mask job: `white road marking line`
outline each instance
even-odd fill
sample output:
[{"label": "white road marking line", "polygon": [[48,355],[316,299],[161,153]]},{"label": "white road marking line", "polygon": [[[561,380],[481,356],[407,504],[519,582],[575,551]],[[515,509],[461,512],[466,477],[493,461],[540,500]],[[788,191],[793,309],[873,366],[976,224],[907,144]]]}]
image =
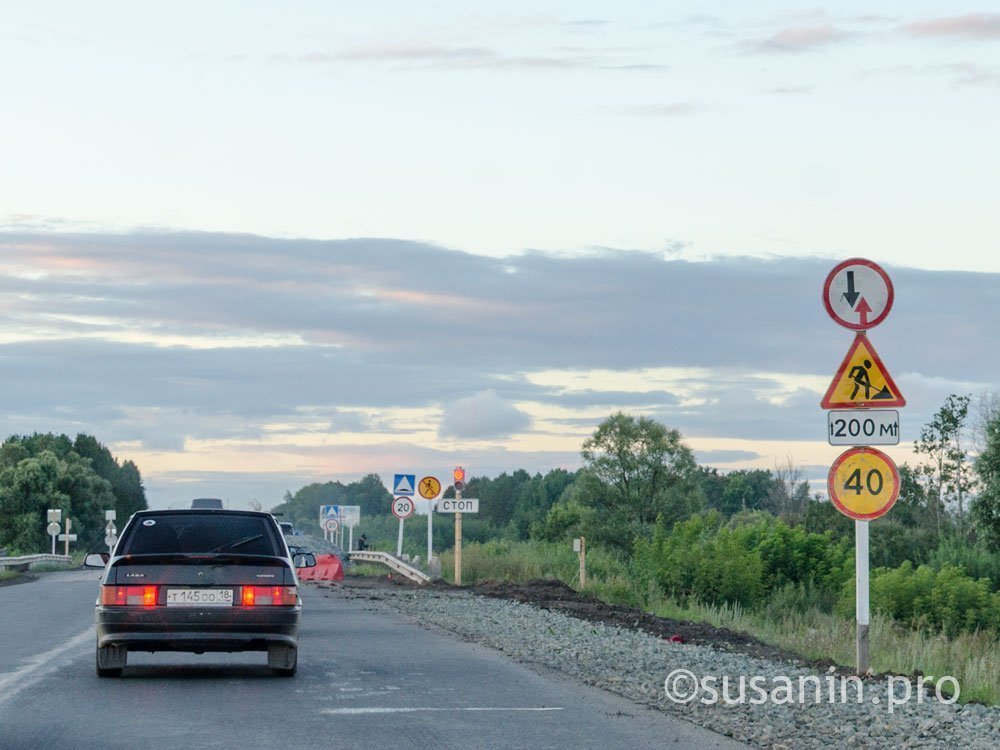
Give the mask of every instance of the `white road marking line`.
[{"label": "white road marking line", "polygon": [[320,713],[328,715],[362,715],[423,712],[541,712],[562,711],[563,707],[355,707],[350,708],[321,709]]},{"label": "white road marking line", "polygon": [[70,659],[59,659],[63,655],[87,643],[94,644],[96,638],[94,628],[91,626],[82,632],[58,646],[44,653],[31,657],[23,667],[13,672],[0,674],[0,704],[8,700],[46,676],[61,669],[69,663]]}]

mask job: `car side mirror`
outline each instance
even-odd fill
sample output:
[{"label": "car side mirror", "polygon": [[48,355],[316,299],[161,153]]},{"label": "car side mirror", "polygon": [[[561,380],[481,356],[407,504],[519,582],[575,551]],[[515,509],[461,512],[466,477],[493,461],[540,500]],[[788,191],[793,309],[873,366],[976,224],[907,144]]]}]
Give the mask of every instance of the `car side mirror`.
[{"label": "car side mirror", "polygon": [[87,554],[84,560],[84,567],[91,568],[104,568],[107,564],[110,558],[110,554],[106,552],[94,552]]},{"label": "car side mirror", "polygon": [[293,556],[293,560],[294,566],[298,569],[315,567],[317,563],[316,560],[315,555],[311,553],[298,553]]}]

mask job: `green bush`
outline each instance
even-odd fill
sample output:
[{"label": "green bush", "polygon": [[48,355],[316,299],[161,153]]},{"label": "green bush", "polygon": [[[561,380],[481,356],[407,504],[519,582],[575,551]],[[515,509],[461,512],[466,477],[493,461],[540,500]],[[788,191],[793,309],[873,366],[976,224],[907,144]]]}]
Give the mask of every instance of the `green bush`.
[{"label": "green bush", "polygon": [[663,592],[683,600],[692,599],[714,604],[735,603],[745,606],[753,606],[763,592],[763,567],[759,554],[742,546],[733,531],[720,528],[723,518],[717,511],[712,510],[679,523],[668,533],[663,523],[659,522],[651,540],[638,539],[635,544],[633,563],[640,592],[651,582]]},{"label": "green bush", "polygon": [[992,591],[1000,591],[1000,554],[987,548],[982,542],[971,544],[958,537],[946,537],[930,553],[926,562],[938,570],[947,565],[954,565],[962,568],[967,575],[973,578],[989,578]]},{"label": "green bush", "polygon": [[[871,576],[871,602],[873,610],[886,614],[895,620],[915,628],[941,632],[949,636],[978,630],[995,629],[1000,625],[1000,594],[991,592],[988,579],[972,579],[959,567],[947,564],[938,571],[926,564],[915,568],[911,562],[906,561],[895,569],[874,569]],[[846,585],[837,608],[846,616],[854,611],[854,580]]]}]

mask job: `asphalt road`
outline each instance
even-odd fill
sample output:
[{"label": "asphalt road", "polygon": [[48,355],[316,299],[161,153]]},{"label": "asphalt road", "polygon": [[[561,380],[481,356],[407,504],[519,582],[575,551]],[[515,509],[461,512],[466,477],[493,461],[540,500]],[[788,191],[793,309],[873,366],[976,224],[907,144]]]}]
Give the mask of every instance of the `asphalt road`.
[{"label": "asphalt road", "polygon": [[144,748],[370,748],[436,750],[443,748],[615,749],[620,748],[743,748],[740,744],[604,692],[508,661],[499,653],[423,629],[396,616],[366,610],[360,601],[329,597],[305,586],[298,675],[292,679],[271,677],[264,654],[132,654],[122,679],[100,679],[95,676],[93,611],[98,572],[45,573],[37,581],[0,588],[0,749],[13,750],[44,748],[98,748],[105,750]]}]

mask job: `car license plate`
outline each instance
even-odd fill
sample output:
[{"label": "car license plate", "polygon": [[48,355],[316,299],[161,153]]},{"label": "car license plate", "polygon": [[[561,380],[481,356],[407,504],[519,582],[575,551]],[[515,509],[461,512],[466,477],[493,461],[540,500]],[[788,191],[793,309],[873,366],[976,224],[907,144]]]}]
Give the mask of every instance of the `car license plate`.
[{"label": "car license plate", "polygon": [[180,607],[221,607],[232,606],[234,602],[234,594],[233,589],[168,588],[166,596],[166,605]]}]

